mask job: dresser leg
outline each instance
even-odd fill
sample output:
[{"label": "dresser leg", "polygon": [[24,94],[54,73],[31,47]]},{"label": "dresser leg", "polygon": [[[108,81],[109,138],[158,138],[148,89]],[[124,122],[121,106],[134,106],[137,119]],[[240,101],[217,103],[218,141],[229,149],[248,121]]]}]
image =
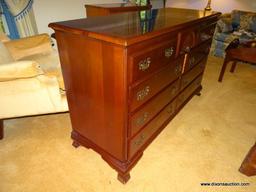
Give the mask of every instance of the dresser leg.
[{"label": "dresser leg", "polygon": [[201,92],[198,92],[194,94],[198,95],[196,96],[201,96]]},{"label": "dresser leg", "polygon": [[126,184],[130,178],[130,173],[129,172],[124,174],[119,172],[117,177],[120,182],[124,184]]},{"label": "dresser leg", "polygon": [[2,140],[4,136],[4,128],[3,121],[4,120],[0,119],[0,140]]},{"label": "dresser leg", "polygon": [[247,176],[252,176],[256,175],[256,142],[255,145],[251,148],[243,162],[239,170],[239,171]]},{"label": "dresser leg", "polygon": [[80,143],[74,140],[72,144],[74,146],[72,147],[78,148],[80,145]]}]

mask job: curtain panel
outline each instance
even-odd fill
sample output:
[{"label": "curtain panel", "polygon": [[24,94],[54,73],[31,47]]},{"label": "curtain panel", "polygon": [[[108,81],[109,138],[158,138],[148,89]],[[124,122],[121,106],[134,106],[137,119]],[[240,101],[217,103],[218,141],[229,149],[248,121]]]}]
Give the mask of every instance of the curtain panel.
[{"label": "curtain panel", "polygon": [[5,0],[5,2],[14,18],[20,37],[25,37],[34,35],[38,34],[38,32],[35,19],[32,4],[33,6],[33,0]]}]

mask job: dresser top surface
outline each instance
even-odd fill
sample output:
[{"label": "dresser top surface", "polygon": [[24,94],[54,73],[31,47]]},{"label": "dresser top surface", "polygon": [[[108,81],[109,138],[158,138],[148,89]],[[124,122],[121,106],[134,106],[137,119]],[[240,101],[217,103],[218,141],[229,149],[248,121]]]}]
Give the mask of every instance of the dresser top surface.
[{"label": "dresser top surface", "polygon": [[217,17],[221,14],[217,12],[194,10],[190,9],[170,8],[165,8],[161,9],[155,9],[144,11],[136,12],[132,12],[117,14],[106,16],[101,16],[93,17],[85,19],[80,19],[60,22],[54,23],[48,25],[55,30],[60,31],[65,31],[71,33],[84,35],[93,38],[109,42],[126,46],[135,43],[148,39],[155,37],[155,36],[170,32],[186,26],[187,25],[194,25],[198,22],[211,17]]},{"label": "dresser top surface", "polygon": [[93,4],[89,5],[91,4],[86,4],[85,6],[97,7],[102,8],[116,8],[131,7],[138,6],[138,7],[140,6],[135,4],[129,3],[112,3],[110,4]]}]

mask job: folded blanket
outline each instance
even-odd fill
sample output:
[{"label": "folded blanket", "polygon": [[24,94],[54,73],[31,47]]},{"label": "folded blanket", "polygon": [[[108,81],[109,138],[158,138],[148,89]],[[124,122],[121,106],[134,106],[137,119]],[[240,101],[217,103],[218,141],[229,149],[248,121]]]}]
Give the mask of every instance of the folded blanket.
[{"label": "folded blanket", "polygon": [[25,78],[29,78],[38,76],[43,74],[43,72],[38,63],[34,61],[17,61],[19,62],[14,62],[0,65],[0,82],[3,81],[7,81]]},{"label": "folded blanket", "polygon": [[30,55],[39,54],[37,53],[46,54],[51,53],[53,48],[52,49],[50,38],[47,34],[40,34],[42,35],[38,35],[24,38],[16,40],[8,41],[4,43],[7,48],[10,52],[14,60],[20,60],[20,59]]},{"label": "folded blanket", "polygon": [[57,79],[59,84],[59,88],[62,90],[65,90],[65,88],[62,73],[59,59],[58,52],[55,50],[51,50],[53,51],[49,54],[37,54],[22,58],[25,60],[33,60],[40,64],[41,68],[46,76],[53,77],[54,75]]}]

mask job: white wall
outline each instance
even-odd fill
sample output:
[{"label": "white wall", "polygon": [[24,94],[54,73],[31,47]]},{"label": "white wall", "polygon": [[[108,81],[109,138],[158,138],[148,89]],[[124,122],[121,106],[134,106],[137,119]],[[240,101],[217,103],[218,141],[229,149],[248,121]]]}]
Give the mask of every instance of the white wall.
[{"label": "white wall", "polygon": [[35,0],[34,3],[33,7],[37,25],[39,33],[48,33],[50,34],[54,32],[49,28],[48,29],[48,24],[52,22],[68,20],[76,19],[85,17],[85,11],[84,4],[90,4],[111,3],[115,3],[122,2],[122,0],[103,0],[105,1],[99,0]]},{"label": "white wall", "polygon": [[[219,11],[223,13],[229,12],[234,9],[244,10],[248,11],[252,11],[256,12],[256,0],[212,0],[211,6],[214,11]],[[168,0],[167,3],[167,7],[178,7],[182,8],[199,9],[204,9],[206,5],[208,0]]]}]

